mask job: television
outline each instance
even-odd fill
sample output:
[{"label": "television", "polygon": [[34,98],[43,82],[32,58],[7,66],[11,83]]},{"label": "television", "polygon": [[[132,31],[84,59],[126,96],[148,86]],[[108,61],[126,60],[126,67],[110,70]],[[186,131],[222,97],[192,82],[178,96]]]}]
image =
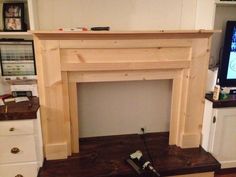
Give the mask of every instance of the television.
[{"label": "television", "polygon": [[227,21],[225,35],[223,51],[222,57],[220,62],[219,71],[219,83],[221,87],[236,87],[236,21]]},{"label": "television", "polygon": [[33,41],[31,40],[14,40],[10,39],[12,40],[0,40],[0,55],[1,73],[2,77],[6,80],[18,80],[25,79],[29,80],[32,79],[36,79],[36,74],[35,59]]}]

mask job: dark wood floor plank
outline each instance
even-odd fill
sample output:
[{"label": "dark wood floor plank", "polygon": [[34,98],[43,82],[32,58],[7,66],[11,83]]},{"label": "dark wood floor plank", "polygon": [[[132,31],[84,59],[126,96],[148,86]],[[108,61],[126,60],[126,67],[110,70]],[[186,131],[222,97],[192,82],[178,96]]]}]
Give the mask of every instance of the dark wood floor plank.
[{"label": "dark wood floor plank", "polygon": [[221,169],[220,172],[219,170],[215,176],[216,177],[236,177],[236,168],[229,168],[225,169]]}]

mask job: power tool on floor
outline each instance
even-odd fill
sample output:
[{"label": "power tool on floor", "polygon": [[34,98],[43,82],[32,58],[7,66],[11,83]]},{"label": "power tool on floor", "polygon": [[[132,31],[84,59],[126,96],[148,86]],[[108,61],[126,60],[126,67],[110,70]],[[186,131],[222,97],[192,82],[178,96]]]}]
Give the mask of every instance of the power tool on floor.
[{"label": "power tool on floor", "polygon": [[127,160],[127,161],[138,174],[139,176],[146,177],[160,177],[160,175],[155,169],[151,163],[150,161],[145,160],[141,151],[139,150],[137,150],[137,151],[131,154]]}]

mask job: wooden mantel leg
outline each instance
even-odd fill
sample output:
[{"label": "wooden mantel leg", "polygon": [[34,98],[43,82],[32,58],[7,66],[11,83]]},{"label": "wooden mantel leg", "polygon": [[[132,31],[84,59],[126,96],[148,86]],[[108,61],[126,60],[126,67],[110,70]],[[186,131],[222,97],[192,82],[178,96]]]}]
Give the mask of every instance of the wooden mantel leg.
[{"label": "wooden mantel leg", "polygon": [[63,101],[64,115],[65,121],[64,119],[65,127],[67,128],[65,128],[67,143],[67,152],[68,156],[72,155],[72,151],[71,138],[71,127],[70,114],[69,97],[69,92],[68,77],[68,73],[66,72],[62,72],[61,74],[62,78],[62,82],[63,96]]},{"label": "wooden mantel leg", "polygon": [[78,122],[79,124],[78,111],[78,104],[77,83],[75,82],[69,82],[69,97],[70,111],[71,129],[71,134],[72,152],[74,153],[78,153],[79,151],[79,128]]}]

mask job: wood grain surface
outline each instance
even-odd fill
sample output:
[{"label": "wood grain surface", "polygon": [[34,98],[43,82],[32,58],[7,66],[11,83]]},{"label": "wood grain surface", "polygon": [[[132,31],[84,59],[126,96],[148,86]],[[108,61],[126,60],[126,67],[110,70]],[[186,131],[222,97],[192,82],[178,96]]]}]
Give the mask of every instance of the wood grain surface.
[{"label": "wood grain surface", "polygon": [[32,119],[36,119],[37,117],[37,112],[39,108],[39,101],[38,97],[33,97],[29,98],[29,101],[17,102],[19,103],[11,102],[5,103],[5,105],[4,106],[0,106],[0,121],[9,120],[17,120]]}]

